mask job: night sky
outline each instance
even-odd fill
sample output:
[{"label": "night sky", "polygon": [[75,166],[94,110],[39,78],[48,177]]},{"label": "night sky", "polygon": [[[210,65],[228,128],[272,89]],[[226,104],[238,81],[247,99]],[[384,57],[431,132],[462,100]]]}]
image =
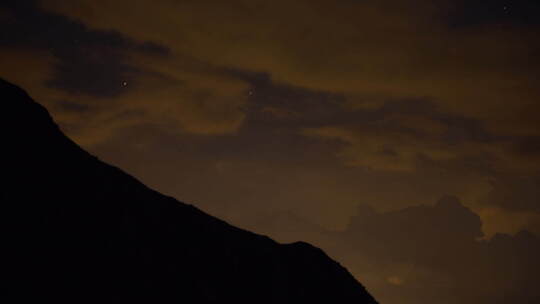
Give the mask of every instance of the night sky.
[{"label": "night sky", "polygon": [[24,87],[36,100],[45,105],[67,135],[100,158],[123,169],[156,190],[192,204],[235,225],[287,242],[302,239],[321,247],[353,273],[382,304],[466,304],[539,303],[540,242],[540,2],[536,0],[454,0],[108,0],[4,0],[0,2],[0,77]]}]

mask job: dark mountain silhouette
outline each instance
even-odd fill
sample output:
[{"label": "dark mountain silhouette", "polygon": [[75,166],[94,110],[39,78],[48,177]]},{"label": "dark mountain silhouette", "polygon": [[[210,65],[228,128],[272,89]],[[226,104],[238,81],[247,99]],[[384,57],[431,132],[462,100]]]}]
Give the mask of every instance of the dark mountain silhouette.
[{"label": "dark mountain silhouette", "polygon": [[343,267],[328,257],[319,249],[305,243],[279,244],[269,238],[234,227],[195,208],[153,191],[122,171],[101,161],[84,151],[61,132],[44,107],[35,102],[21,89],[0,79],[2,143],[1,148],[2,163],[1,214],[3,259],[0,271],[4,279],[3,296],[11,296],[9,303],[19,303],[37,299],[44,303],[128,303],[133,302],[170,303],[377,303]]}]

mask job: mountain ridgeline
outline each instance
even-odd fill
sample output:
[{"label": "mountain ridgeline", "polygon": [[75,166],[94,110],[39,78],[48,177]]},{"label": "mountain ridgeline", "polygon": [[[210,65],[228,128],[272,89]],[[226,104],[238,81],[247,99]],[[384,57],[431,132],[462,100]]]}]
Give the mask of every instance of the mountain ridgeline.
[{"label": "mountain ridgeline", "polygon": [[195,208],[152,190],[119,169],[102,162],[79,147],[62,133],[44,107],[35,102],[21,89],[0,79],[2,139],[1,158],[2,187],[0,191],[3,260],[1,271],[4,281],[4,295],[11,298],[10,303],[20,303],[38,299],[45,303],[125,303],[136,302],[159,303],[346,303],[371,304],[376,302],[348,272],[319,249],[305,243],[280,244],[268,238],[232,226]]}]

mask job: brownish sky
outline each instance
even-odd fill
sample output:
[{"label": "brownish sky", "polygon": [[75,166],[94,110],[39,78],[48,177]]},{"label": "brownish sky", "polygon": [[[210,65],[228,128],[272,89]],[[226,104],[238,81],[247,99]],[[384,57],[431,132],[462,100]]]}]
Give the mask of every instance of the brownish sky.
[{"label": "brownish sky", "polygon": [[234,224],[286,241],[304,239],[319,245],[345,265],[383,303],[533,303],[540,300],[536,286],[540,251],[540,102],[540,5],[538,1],[390,0],[199,1],[187,0],[48,0],[36,1],[6,0],[0,4],[0,76],[22,86],[49,109],[67,134],[98,157],[117,165],[158,190],[195,205]]}]

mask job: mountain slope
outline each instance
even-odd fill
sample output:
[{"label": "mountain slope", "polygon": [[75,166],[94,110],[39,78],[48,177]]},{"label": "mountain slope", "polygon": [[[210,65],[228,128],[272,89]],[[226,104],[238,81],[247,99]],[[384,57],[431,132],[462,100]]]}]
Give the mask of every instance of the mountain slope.
[{"label": "mountain slope", "polygon": [[191,206],[155,192],[115,167],[105,164],[83,150],[61,133],[46,110],[16,86],[0,80],[2,142],[1,155],[2,186],[0,194],[3,249],[5,256],[1,265],[2,275],[8,283],[5,287],[14,302],[25,302],[32,298],[60,303],[125,303],[132,302],[169,303],[376,303],[373,299],[349,273],[320,250],[306,243],[279,244],[268,238],[234,227]]}]

